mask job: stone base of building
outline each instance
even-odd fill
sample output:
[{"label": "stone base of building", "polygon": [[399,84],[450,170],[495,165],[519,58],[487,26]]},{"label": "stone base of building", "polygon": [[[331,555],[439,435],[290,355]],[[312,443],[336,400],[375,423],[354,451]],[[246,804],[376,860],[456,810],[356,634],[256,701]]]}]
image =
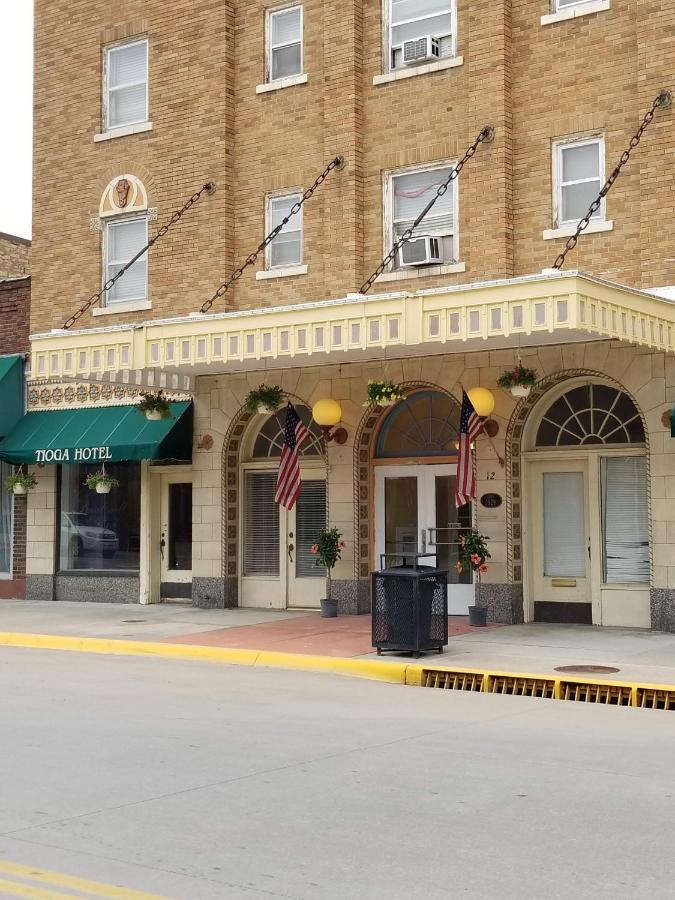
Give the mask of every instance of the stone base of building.
[{"label": "stone base of building", "polygon": [[370,599],[370,580],[362,580],[332,579],[331,584],[332,597],[338,601],[338,615],[357,615],[369,613],[371,608]]},{"label": "stone base of building", "polygon": [[34,601],[54,601],[54,575],[34,575],[28,574],[26,577],[26,599]]},{"label": "stone base of building", "polygon": [[675,589],[671,589],[651,588],[650,596],[651,626],[653,630],[658,631],[675,633]]},{"label": "stone base of building", "polygon": [[103,576],[81,575],[26,575],[26,599],[42,601],[100,602],[131,604],[139,603],[140,583],[138,576],[107,575]]},{"label": "stone base of building", "polygon": [[487,619],[488,623],[503,624],[522,624],[524,619],[522,584],[481,584],[476,586],[476,605],[480,607],[487,607],[488,611]]},{"label": "stone base of building", "polygon": [[226,608],[230,605],[226,603],[226,581],[222,578],[200,577],[194,577],[192,584],[192,606],[204,609],[215,609]]}]

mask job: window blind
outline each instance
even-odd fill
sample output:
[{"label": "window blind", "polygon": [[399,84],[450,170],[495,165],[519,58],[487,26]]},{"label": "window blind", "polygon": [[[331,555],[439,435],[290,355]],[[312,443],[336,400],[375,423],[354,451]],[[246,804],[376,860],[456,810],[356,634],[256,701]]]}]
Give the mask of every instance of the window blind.
[{"label": "window blind", "polygon": [[586,577],[586,542],[584,508],[584,478],[581,472],[551,472],[543,474],[544,534],[544,577]]},{"label": "window blind", "polygon": [[[106,241],[106,275],[109,280],[147,243],[147,220],[143,218],[124,222],[110,223],[107,228]],[[112,303],[147,298],[147,252],[125,273],[107,294],[107,302]]]},{"label": "window blind", "polygon": [[326,568],[314,565],[316,558],[311,552],[311,546],[315,543],[319,533],[326,525],[326,484],[324,480],[312,481],[304,481],[296,505],[296,577],[317,577],[326,578]]},{"label": "window blind", "polygon": [[274,500],[277,475],[276,471],[249,471],[245,472],[244,509],[244,575],[280,576],[280,545],[279,508]]},{"label": "window blind", "polygon": [[108,90],[108,127],[119,127],[124,125],[147,120],[147,53],[148,47],[146,42],[139,42],[131,45],[112,48],[108,50],[107,86]]},{"label": "window blind", "polygon": [[[438,187],[450,176],[451,168],[447,168],[395,176],[393,180],[393,215],[397,237],[411,226],[416,218],[434,196]],[[451,182],[446,193],[438,199],[416,231],[419,234],[452,234],[454,224],[454,186]]]},{"label": "window blind", "polygon": [[646,464],[645,457],[606,457],[601,460],[604,583],[632,583],[649,581],[649,551]]},{"label": "window blind", "polygon": [[[269,249],[269,266],[280,266],[299,265],[302,261],[302,241],[303,213],[301,209],[287,224],[271,243]],[[271,198],[269,202],[269,226],[271,230],[278,226],[288,214],[292,206],[300,199],[300,195],[290,195],[285,197]]]}]

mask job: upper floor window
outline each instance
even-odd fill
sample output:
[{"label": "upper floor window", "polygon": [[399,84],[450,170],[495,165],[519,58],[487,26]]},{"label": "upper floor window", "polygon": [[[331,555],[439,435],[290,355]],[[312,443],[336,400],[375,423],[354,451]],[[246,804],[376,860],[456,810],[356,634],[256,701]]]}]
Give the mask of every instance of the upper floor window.
[{"label": "upper floor window", "polygon": [[[302,207],[284,227],[267,248],[267,268],[295,266],[301,265],[303,256],[303,212]],[[266,232],[270,233],[289,214],[293,205],[302,199],[302,194],[268,196],[266,213],[267,223]]]},{"label": "upper floor window", "polygon": [[[604,180],[604,142],[602,138],[597,137],[589,139],[561,142],[554,144],[553,153],[554,215],[554,225],[558,227],[568,224],[575,224],[585,216],[591,204],[598,194]],[[605,200],[593,215],[593,220],[602,222],[605,218]]]},{"label": "upper floor window", "polygon": [[267,76],[268,82],[299,75],[303,73],[303,9],[301,5],[268,11],[267,27],[268,43]]},{"label": "upper floor window", "polygon": [[456,9],[454,0],[385,0],[388,10],[388,22],[386,43],[388,54],[388,68],[395,69],[405,66],[425,64],[444,57],[453,56],[455,51]]},{"label": "upper floor window", "polygon": [[[104,240],[104,281],[108,281],[144,247],[148,239],[148,230],[147,217],[145,216],[129,218],[108,222],[105,227]],[[147,251],[131,267],[106,294],[106,306],[127,302],[147,300]]]},{"label": "upper floor window", "polygon": [[[389,174],[385,181],[385,241],[387,252],[412,224],[436,193],[438,187],[446,181],[453,167],[448,165]],[[417,228],[412,239],[400,249],[395,262],[395,267],[403,267],[450,263],[457,261],[458,247],[456,223],[457,181],[450,183],[445,194],[438,198],[435,204]]]},{"label": "upper floor window", "polygon": [[552,7],[553,5],[553,11],[560,12],[567,10],[573,7],[582,7],[591,2],[595,2],[595,0],[553,0]]},{"label": "upper floor window", "polygon": [[108,47],[105,51],[104,74],[104,119],[106,131],[144,122],[148,119],[148,40],[140,40],[129,43]]}]

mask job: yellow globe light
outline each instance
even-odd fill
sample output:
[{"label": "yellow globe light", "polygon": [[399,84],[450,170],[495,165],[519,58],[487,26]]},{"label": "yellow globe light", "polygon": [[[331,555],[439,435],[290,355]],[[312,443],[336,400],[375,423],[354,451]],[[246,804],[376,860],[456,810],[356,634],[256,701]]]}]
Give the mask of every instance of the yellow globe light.
[{"label": "yellow globe light", "polygon": [[491,415],[495,406],[495,399],[493,393],[488,389],[481,387],[475,387],[466,392],[478,416],[485,418]]},{"label": "yellow globe light", "polygon": [[337,401],[327,398],[319,400],[313,407],[312,412],[313,419],[316,423],[323,428],[331,428],[340,422],[342,413],[340,404]]}]

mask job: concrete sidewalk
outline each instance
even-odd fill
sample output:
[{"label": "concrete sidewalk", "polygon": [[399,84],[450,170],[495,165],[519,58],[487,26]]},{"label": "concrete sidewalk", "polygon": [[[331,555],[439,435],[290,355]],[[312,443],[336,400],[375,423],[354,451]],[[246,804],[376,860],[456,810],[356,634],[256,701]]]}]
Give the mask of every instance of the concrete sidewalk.
[{"label": "concrete sidewalk", "polygon": [[[112,639],[240,650],[266,651],[358,660],[415,662],[407,655],[391,653],[378,657],[372,651],[369,616],[323,619],[313,611],[225,610],[204,610],[172,604],[148,606],[95,603],[0,601],[0,632]],[[558,666],[610,666],[620,670],[615,673],[599,673],[599,677],[611,680],[675,685],[675,635],[638,630],[584,626],[536,624],[471,628],[465,618],[452,617],[449,622],[450,642],[443,655],[427,654],[419,662],[437,666],[549,675],[555,675]]]}]

